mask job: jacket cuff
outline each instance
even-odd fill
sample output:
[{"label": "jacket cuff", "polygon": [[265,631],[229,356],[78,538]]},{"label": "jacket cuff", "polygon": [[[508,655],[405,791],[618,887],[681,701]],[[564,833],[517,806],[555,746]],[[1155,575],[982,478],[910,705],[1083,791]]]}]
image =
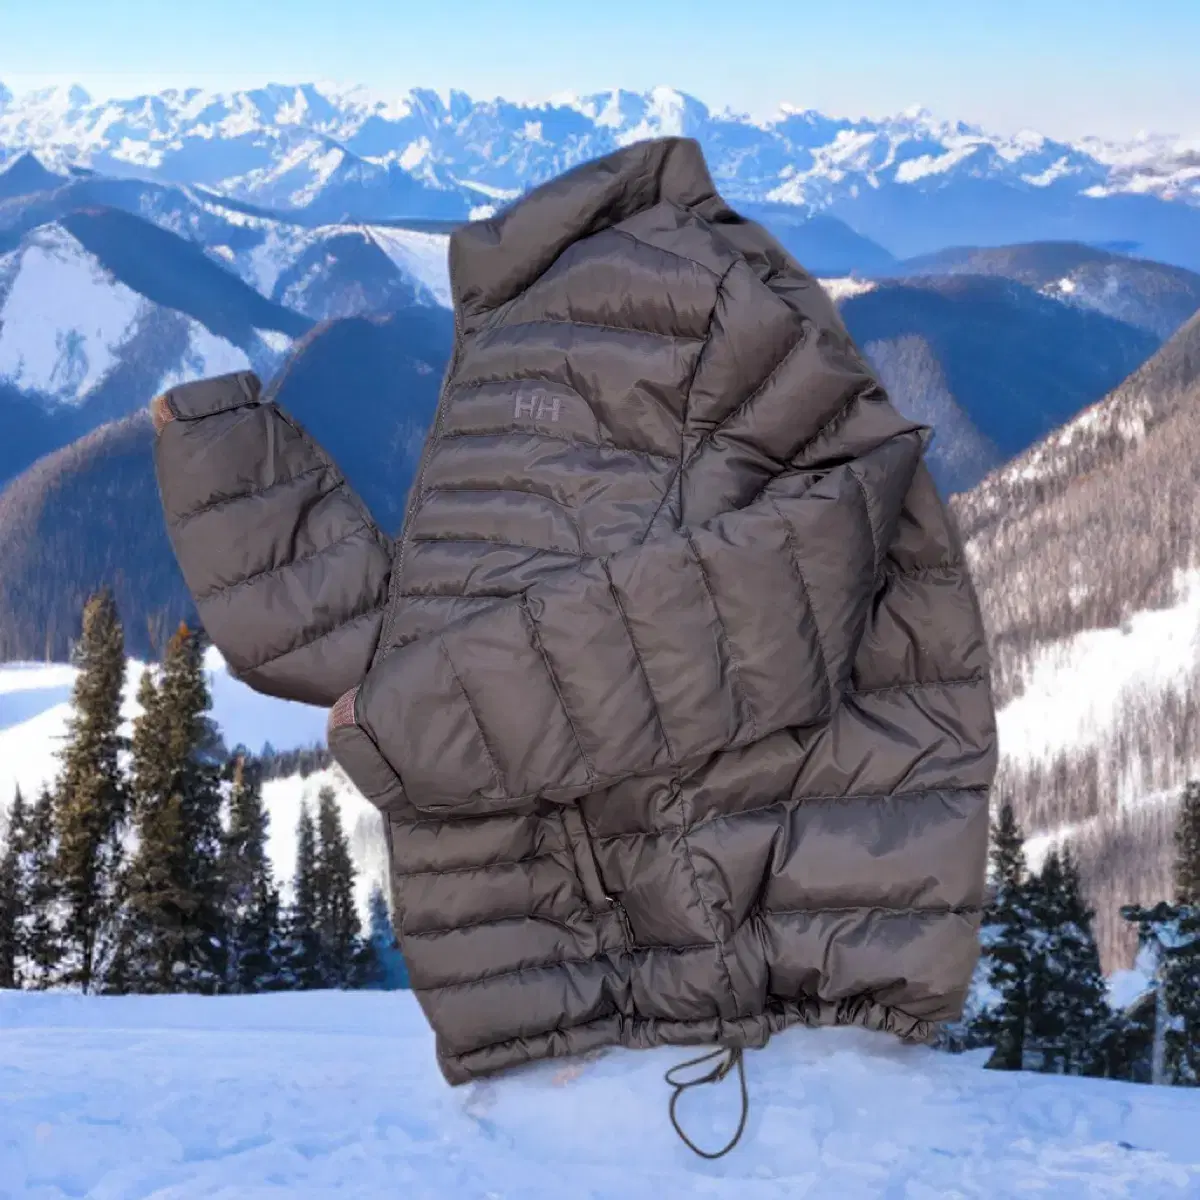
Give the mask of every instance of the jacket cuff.
[{"label": "jacket cuff", "polygon": [[262,388],[261,382],[255,372],[246,371],[227,374],[184,384],[155,396],[150,405],[150,411],[156,432],[161,432],[167,423],[176,419],[188,421],[198,419],[224,411],[258,404]]},{"label": "jacket cuff", "polygon": [[399,776],[357,718],[357,700],[360,688],[356,686],[342,696],[330,711],[327,727],[327,746],[332,756],[361,794],[385,813],[402,805],[405,791]]}]

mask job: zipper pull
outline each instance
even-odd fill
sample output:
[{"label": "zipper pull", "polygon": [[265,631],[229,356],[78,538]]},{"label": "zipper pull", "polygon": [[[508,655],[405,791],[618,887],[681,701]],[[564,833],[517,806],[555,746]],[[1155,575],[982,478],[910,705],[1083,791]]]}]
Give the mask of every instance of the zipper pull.
[{"label": "zipper pull", "polygon": [[635,943],[634,933],[626,911],[622,903],[612,895],[606,895],[605,899],[616,914],[620,922],[623,934],[628,947],[632,948]]}]

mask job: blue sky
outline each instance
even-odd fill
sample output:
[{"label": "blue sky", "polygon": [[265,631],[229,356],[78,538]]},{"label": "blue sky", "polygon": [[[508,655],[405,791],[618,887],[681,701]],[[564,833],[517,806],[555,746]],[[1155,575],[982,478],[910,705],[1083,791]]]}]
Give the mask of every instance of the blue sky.
[{"label": "blue sky", "polygon": [[671,84],[712,105],[766,115],[782,100],[840,115],[884,115],[915,103],[1004,132],[1029,127],[1066,138],[1087,133],[1124,137],[1143,129],[1200,134],[1200,0],[752,0],[390,0],[0,0],[0,80],[14,90],[78,81],[96,96],[128,95],[169,86],[241,87],[328,78],[402,92],[413,86],[462,89],[477,97],[542,98],[555,92]]}]

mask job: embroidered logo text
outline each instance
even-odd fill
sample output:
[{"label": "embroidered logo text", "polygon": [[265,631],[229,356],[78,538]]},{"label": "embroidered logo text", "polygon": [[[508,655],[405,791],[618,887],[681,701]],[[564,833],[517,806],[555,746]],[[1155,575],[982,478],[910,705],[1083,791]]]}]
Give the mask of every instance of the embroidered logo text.
[{"label": "embroidered logo text", "polygon": [[543,394],[536,394],[532,396],[519,396],[515,398],[514,419],[548,420],[554,422],[559,421],[561,397],[555,396],[547,396]]}]

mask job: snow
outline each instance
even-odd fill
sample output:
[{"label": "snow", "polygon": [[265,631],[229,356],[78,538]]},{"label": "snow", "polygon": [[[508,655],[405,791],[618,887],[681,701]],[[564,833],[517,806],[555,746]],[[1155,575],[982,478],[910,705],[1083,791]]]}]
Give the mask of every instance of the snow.
[{"label": "snow", "polygon": [[[264,1200],[269,1197],[506,1200],[709,1197],[943,1200],[948,1197],[1187,1197],[1200,1190],[1200,1091],[982,1070],[979,1055],[955,1057],[854,1030],[792,1030],[746,1056],[751,1114],[743,1140],[727,1157],[708,1163],[686,1150],[669,1125],[663,1070],[693,1055],[688,1049],[612,1050],[589,1062],[549,1062],[453,1089],[435,1067],[432,1036],[411,993],[315,992],[246,997],[94,997],[0,992],[0,1104],[5,1120],[0,1146],[0,1196],[38,1200],[68,1196],[140,1200]],[[682,1123],[701,1145],[722,1143],[736,1119],[736,1083],[729,1080],[689,1092],[679,1106]]]},{"label": "snow", "polygon": [[243,277],[264,296],[270,297],[281,274],[313,237],[313,232],[282,223],[264,223],[262,240],[246,255],[246,269]]},{"label": "snow", "polygon": [[364,231],[404,274],[416,280],[428,290],[439,305],[450,307],[452,303],[448,259],[448,235],[420,232],[376,225],[362,227]]},{"label": "snow", "polygon": [[400,154],[397,160],[399,166],[406,171],[413,171],[433,156],[432,145],[428,137],[421,137],[408,144]]},{"label": "snow", "polygon": [[111,276],[73,236],[55,224],[32,231],[19,248],[0,258],[0,378],[18,387],[50,396],[62,404],[81,402],[117,362],[119,352],[148,306],[141,296]]},{"label": "snow", "polygon": [[338,768],[334,767],[303,778],[297,776],[268,780],[263,786],[263,799],[270,818],[267,845],[268,856],[285,902],[291,900],[291,886],[295,871],[296,833],[302,805],[307,804],[310,812],[315,814],[318,794],[322,787],[330,787],[335,794],[342,823],[351,847],[351,856],[356,869],[355,898],[359,913],[365,924],[369,914],[369,899],[372,888],[378,884],[386,891],[389,885],[386,847],[381,818],[377,810],[351,786]]},{"label": "snow", "polygon": [[1110,1007],[1116,1010],[1126,1010],[1149,991],[1154,985],[1155,970],[1154,953],[1152,947],[1143,945],[1139,949],[1133,968],[1118,969],[1108,978],[1108,1000]]},{"label": "snow", "polygon": [[951,151],[936,155],[923,155],[900,163],[896,171],[896,181],[902,183],[910,183],[931,175],[945,174],[951,171],[975,151],[976,147],[969,144],[956,147]]},{"label": "snow", "polygon": [[834,302],[839,304],[852,297],[864,294],[874,290],[877,285],[874,281],[859,279],[852,276],[840,277],[821,278],[817,281]]},{"label": "snow", "polygon": [[290,335],[274,330],[267,330],[255,328],[254,332],[268,348],[272,352],[276,354],[284,354],[291,348],[293,340]]},{"label": "snow", "polygon": [[1173,607],[1136,613],[1122,627],[1090,630],[1038,648],[1025,677],[1023,694],[1003,707],[997,715],[999,746],[1008,758],[1042,759],[1064,749],[1094,745],[1117,721],[1130,695],[1143,688],[1183,687],[1200,652],[1200,569],[1179,574]]},{"label": "snow", "polygon": [[189,335],[187,345],[178,363],[161,377],[155,389],[155,393],[160,393],[180,384],[202,378],[249,369],[251,362],[244,351],[226,340],[217,336],[197,321],[188,318]]},{"label": "snow", "polygon": [[[223,176],[236,191],[276,204],[289,197],[299,204],[326,184],[332,172],[364,169],[337,150],[374,121],[372,164],[411,160],[429,178],[448,173],[506,189],[539,182],[555,158],[553,148],[570,140],[572,158],[587,158],[620,144],[666,134],[695,134],[712,147],[724,147],[716,157],[715,173],[760,198],[821,202],[892,183],[929,185],[939,176],[986,175],[1024,189],[1066,182],[1085,194],[1139,193],[1200,205],[1200,137],[1152,133],[1121,144],[1089,137],[1068,145],[1028,130],[1009,136],[936,116],[918,105],[879,119],[832,118],[785,101],[764,116],[710,108],[695,98],[665,85],[641,93],[615,90],[582,96],[567,91],[537,98],[475,100],[449,90],[414,89],[404,96],[352,84],[318,82],[223,93],[193,88],[95,102],[79,89],[61,88],[12,98],[0,108],[0,145],[36,150],[46,158],[108,167],[114,160],[153,168],[188,160],[189,146],[206,142],[193,182],[214,183]],[[221,141],[238,142],[222,170]],[[824,128],[824,145],[811,145],[811,131]],[[377,142],[391,126],[391,142]],[[521,153],[542,146],[552,153]],[[590,126],[578,133],[578,116]]]}]

